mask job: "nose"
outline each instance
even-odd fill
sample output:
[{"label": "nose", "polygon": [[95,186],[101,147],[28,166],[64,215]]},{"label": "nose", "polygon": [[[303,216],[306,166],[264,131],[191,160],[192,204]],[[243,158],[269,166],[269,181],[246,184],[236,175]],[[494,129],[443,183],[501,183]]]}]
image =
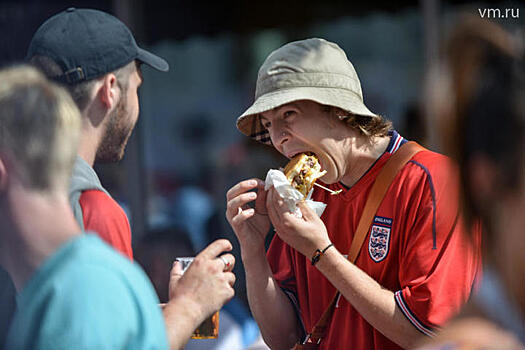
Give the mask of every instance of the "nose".
[{"label": "nose", "polygon": [[290,136],[289,132],[284,129],[284,128],[276,126],[277,127],[273,127],[269,130],[272,143],[278,150],[282,149],[282,145],[289,140]]}]

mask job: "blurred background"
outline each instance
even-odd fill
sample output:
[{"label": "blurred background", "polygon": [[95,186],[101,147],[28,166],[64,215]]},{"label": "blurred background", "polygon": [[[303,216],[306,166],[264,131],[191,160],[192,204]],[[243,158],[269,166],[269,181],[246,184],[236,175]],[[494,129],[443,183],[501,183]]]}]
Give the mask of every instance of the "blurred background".
[{"label": "blurred background", "polygon": [[103,184],[127,211],[132,227],[134,245],[140,258],[152,233],[163,229],[187,232],[193,250],[198,251],[217,237],[228,237],[234,244],[237,261],[237,296],[245,302],[245,285],[238,244],[224,216],[226,191],[240,180],[252,177],[264,178],[268,169],[281,167],[287,161],[269,147],[257,144],[243,136],[235,127],[235,120],[253,101],[258,68],[270,52],[287,42],[310,37],[320,37],[340,44],[354,65],[361,80],[365,102],[370,109],[389,118],[402,135],[435,149],[432,120],[428,116],[424,95],[427,77],[439,56],[440,42],[461,13],[484,17],[499,17],[495,20],[511,31],[517,31],[524,25],[525,7],[521,1],[505,1],[472,2],[451,0],[393,1],[248,1],[232,0],[222,1],[176,0],[168,2],[145,0],[39,1],[20,0],[16,1],[0,1],[0,67],[22,60],[34,31],[46,18],[69,7],[86,7],[99,9],[114,14],[130,27],[140,45],[165,58],[170,63],[170,72],[162,74],[147,67],[143,69],[144,83],[140,89],[141,110],[140,118],[123,160],[118,164],[96,166]]}]

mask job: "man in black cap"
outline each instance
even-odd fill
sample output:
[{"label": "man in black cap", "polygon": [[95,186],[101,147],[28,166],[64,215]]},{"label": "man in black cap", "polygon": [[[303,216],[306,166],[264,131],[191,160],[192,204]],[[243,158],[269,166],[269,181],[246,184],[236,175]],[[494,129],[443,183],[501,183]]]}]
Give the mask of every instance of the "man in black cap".
[{"label": "man in black cap", "polygon": [[34,35],[28,48],[27,59],[41,70],[51,79],[61,83],[68,89],[82,114],[82,134],[70,190],[70,200],[76,219],[84,230],[95,231],[107,242],[132,260],[131,235],[129,222],[123,210],[102,186],[92,167],[95,162],[112,162],[120,160],[123,156],[125,147],[138,118],[139,110],[137,90],[142,82],[140,64],[144,63],[160,71],[166,71],[170,68],[165,60],[138,47],[132,34],[125,24],[113,16],[97,10],[70,8],[50,18],[40,26]]},{"label": "man in black cap", "polygon": [[[160,71],[166,71],[170,68],[165,60],[138,47],[129,29],[115,17],[97,10],[70,8],[50,18],[42,24],[34,35],[28,49],[27,60],[44,72],[47,77],[62,84],[70,93],[81,113],[81,133],[78,154],[74,167],[69,197],[76,219],[84,231],[93,231],[115,248],[132,259],[131,234],[128,220],[123,210],[102,186],[92,166],[97,161],[110,162],[122,159],[126,144],[138,118],[139,106],[137,90],[143,81],[140,66],[142,62]],[[212,243],[195,258],[195,263],[181,278],[181,264],[175,264],[171,272],[170,299],[163,310],[170,348],[181,348],[198,324],[222,306],[234,293],[232,286],[235,280],[233,273],[234,259],[232,254],[219,255],[232,248],[228,240],[219,240]]]}]

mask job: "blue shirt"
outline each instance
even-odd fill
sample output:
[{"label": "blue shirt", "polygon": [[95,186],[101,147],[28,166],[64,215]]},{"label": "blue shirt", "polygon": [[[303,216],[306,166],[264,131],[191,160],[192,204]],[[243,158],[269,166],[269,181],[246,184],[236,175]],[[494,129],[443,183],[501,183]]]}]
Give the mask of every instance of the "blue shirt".
[{"label": "blue shirt", "polygon": [[78,236],[65,244],[37,270],[17,297],[17,309],[7,336],[6,349],[34,350],[43,349],[132,349],[143,350],[168,348],[166,331],[156,295],[147,277],[140,268],[110,248],[95,235],[88,234]]}]

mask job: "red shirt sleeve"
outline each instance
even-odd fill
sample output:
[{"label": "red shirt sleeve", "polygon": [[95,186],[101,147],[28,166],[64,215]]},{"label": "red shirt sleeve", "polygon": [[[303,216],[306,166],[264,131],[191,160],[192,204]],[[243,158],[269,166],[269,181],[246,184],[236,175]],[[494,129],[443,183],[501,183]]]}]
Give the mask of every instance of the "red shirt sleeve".
[{"label": "red shirt sleeve", "polygon": [[405,241],[400,256],[400,267],[399,278],[402,288],[395,293],[396,302],[404,314],[419,330],[428,335],[432,335],[433,330],[453,316],[467,300],[471,292],[473,283],[479,268],[480,253],[478,244],[471,241],[465,231],[463,222],[459,213],[457,188],[458,184],[451,169],[444,166],[437,172],[434,168],[433,176],[429,175],[425,184],[419,189],[423,191],[415,196],[421,198],[414,225],[406,232]]},{"label": "red shirt sleeve", "polygon": [[79,201],[82,211],[85,231],[92,231],[98,234],[101,238],[115,249],[120,252],[131,260],[133,260],[133,255],[131,243],[131,232],[129,222],[125,213],[115,200],[102,191],[94,190],[89,190],[82,192]]}]

